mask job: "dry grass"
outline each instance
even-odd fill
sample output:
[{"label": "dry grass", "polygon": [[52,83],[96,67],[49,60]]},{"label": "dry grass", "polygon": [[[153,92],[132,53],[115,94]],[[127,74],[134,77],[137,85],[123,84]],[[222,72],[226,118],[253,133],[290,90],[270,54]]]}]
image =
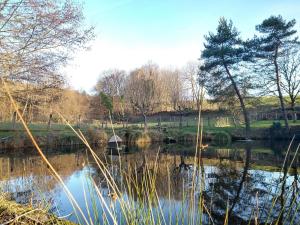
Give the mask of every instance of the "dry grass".
[{"label": "dry grass", "polygon": [[39,224],[43,225],[54,224],[69,225],[73,225],[74,223],[65,220],[59,219],[55,216],[51,214],[49,214],[46,210],[38,208],[33,208],[29,206],[26,206],[18,204],[13,201],[10,201],[7,196],[1,195],[0,198],[0,224],[4,225],[7,224],[30,224]]}]

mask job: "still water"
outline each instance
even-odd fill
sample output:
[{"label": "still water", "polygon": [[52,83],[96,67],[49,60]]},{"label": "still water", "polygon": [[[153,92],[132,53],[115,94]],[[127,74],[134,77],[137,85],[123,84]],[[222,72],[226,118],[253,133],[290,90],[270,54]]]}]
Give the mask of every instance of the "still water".
[{"label": "still water", "polygon": [[[279,224],[300,224],[299,179],[298,175],[299,165],[299,156],[294,154],[300,141],[295,141],[286,155],[290,143],[280,142],[275,143],[263,142],[236,142],[226,146],[214,146],[209,144],[208,148],[195,158],[195,148],[193,144],[188,145],[158,144],[146,146],[141,148],[134,146],[128,148],[119,156],[115,154],[108,154],[105,147],[95,150],[96,154],[105,164],[121,191],[123,199],[133,201],[136,216],[146,215],[148,211],[142,205],[152,206],[151,212],[162,220],[154,222],[165,224],[190,224],[190,212],[194,212],[195,221],[200,218],[199,211],[193,211],[189,203],[188,193],[194,182],[196,191],[194,194],[199,201],[200,194],[204,201],[203,224],[223,224],[227,212],[230,224],[256,224],[266,224],[270,224],[276,220]],[[10,193],[12,199],[20,203],[46,207],[53,213],[59,216],[78,223],[83,223],[82,218],[75,213],[71,203],[59,182],[52,176],[49,170],[34,150],[25,150],[21,152],[0,152],[0,186],[3,192]],[[103,174],[91,156],[87,149],[78,149],[66,148],[62,150],[46,150],[45,153],[50,162],[58,172],[73,195],[86,216],[91,218],[95,224],[113,223],[112,217],[107,216],[109,208],[119,223],[125,223],[122,213],[121,203],[115,198]],[[142,183],[145,168],[156,171],[155,188],[159,204],[151,204],[143,202],[139,192],[128,184],[128,174],[132,173],[134,177]],[[93,187],[94,182],[103,196],[103,201],[100,201]],[[140,224],[148,222],[141,219]],[[124,171],[120,172],[120,164]],[[193,173],[196,178],[193,182]],[[193,166],[196,161],[197,167]]]}]

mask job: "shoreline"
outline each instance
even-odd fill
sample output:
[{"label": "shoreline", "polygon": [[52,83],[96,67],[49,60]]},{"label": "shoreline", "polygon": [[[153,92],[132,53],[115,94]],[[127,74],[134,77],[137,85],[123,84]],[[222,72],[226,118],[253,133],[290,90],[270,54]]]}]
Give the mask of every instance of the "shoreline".
[{"label": "shoreline", "polygon": [[[116,129],[116,134],[120,136],[125,144],[165,143],[195,143],[197,138],[197,133],[193,131],[186,131],[179,129],[170,129],[166,132],[160,131],[156,129],[151,129],[146,133],[139,129],[126,128],[128,129]],[[81,140],[73,133],[62,133],[54,131],[34,135],[38,143],[41,147],[54,148],[58,148],[68,146],[77,147],[84,146]],[[214,130],[204,129],[202,140],[208,142],[214,142],[227,144],[233,141],[237,141],[246,140],[245,132],[243,128],[228,129],[226,128],[219,128]],[[269,128],[252,128],[249,136],[250,140],[290,140],[295,135],[296,140],[300,140],[300,127],[296,126],[291,128],[288,134],[284,133],[284,129],[278,129],[274,131]],[[24,131],[22,132],[15,132],[15,134],[10,133],[7,137],[0,138],[0,150],[16,150],[34,147]],[[93,129],[91,128],[84,132],[83,132],[90,144],[98,146],[107,144],[109,138],[113,135],[110,130],[98,129]]]}]

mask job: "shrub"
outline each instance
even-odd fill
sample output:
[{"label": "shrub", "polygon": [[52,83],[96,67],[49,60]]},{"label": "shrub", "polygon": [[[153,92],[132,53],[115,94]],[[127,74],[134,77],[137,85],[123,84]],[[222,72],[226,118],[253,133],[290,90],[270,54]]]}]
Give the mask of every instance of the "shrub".
[{"label": "shrub", "polygon": [[90,143],[98,145],[102,145],[107,143],[108,139],[108,137],[105,131],[95,129],[91,128],[90,127],[87,131],[87,135],[86,133],[87,139],[88,139]]}]

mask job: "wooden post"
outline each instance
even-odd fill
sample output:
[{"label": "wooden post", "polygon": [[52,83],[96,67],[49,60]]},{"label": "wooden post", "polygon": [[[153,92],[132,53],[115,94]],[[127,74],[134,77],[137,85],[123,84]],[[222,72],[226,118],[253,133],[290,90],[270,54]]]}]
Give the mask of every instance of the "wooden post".
[{"label": "wooden post", "polygon": [[161,115],[159,115],[158,122],[159,133],[160,131],[161,133],[162,128],[161,130]]},{"label": "wooden post", "polygon": [[17,114],[14,110],[12,118],[12,129],[15,130],[16,126],[16,120]]},{"label": "wooden post", "polygon": [[52,114],[52,112],[49,116],[47,128],[48,132],[51,128]]},{"label": "wooden post", "polygon": [[77,126],[80,130],[81,120],[81,114],[79,114],[78,118],[78,122]]}]

